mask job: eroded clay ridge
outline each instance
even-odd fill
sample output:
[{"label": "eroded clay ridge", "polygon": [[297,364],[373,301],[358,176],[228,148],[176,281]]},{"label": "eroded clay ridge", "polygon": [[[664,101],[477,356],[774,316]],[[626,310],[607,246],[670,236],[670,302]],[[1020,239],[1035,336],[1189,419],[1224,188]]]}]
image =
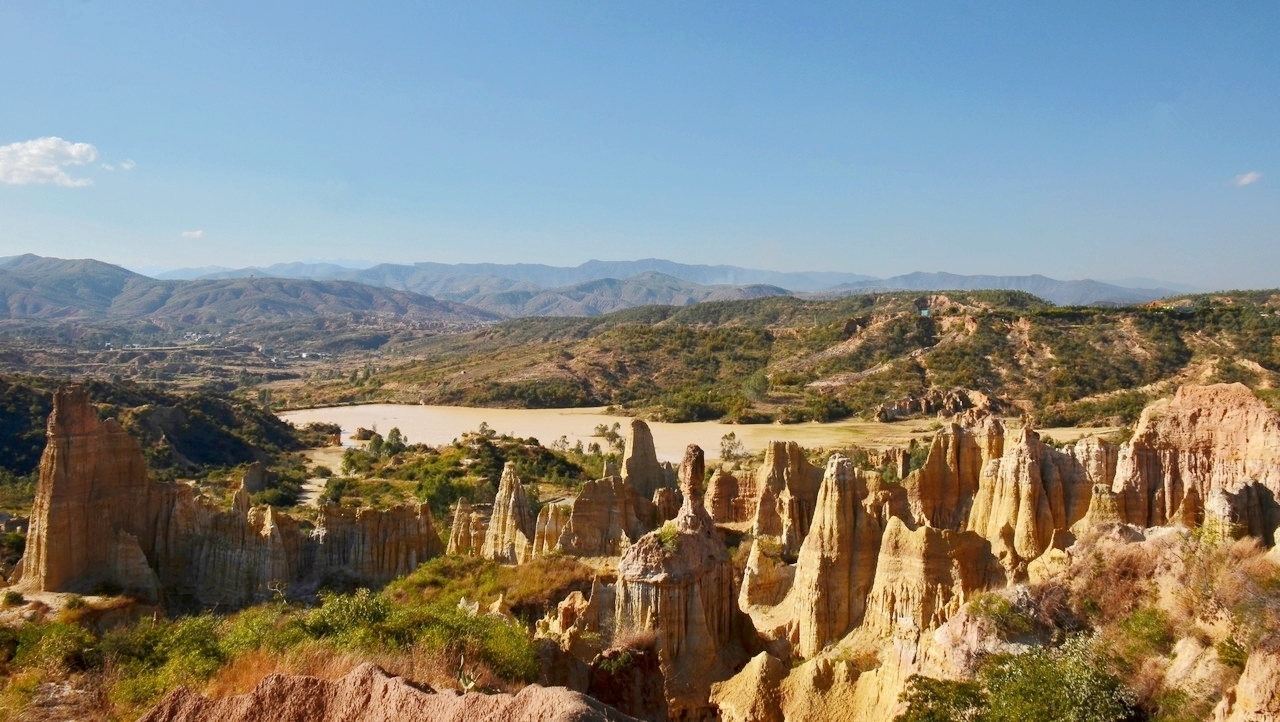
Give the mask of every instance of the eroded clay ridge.
[{"label": "eroded clay ridge", "polygon": [[269,507],[251,508],[248,492],[241,486],[230,510],[219,509],[197,497],[194,488],[184,483],[159,483],[149,480],[141,447],[113,420],[100,421],[86,393],[76,385],[55,393],[30,524],[27,551],[21,565],[21,589],[78,592],[109,588],[172,604],[243,606],[266,598],[278,590],[301,590],[335,577],[362,584],[378,585],[413,570],[418,564],[443,552],[427,506],[407,505],[383,511],[325,506],[313,527]]},{"label": "eroded clay ridge", "polygon": [[[885,483],[878,472],[859,472],[838,454],[832,457],[813,497],[807,474],[792,474],[761,489],[761,508],[777,518],[760,525],[741,586],[740,606],[749,613],[766,650],[734,677],[713,687],[712,700],[723,719],[892,719],[899,710],[898,697],[911,673],[952,678],[966,676],[958,651],[972,645],[961,609],[976,594],[1055,574],[1078,537],[1102,527],[1125,539],[1143,539],[1173,527],[1205,527],[1227,537],[1255,536],[1272,547],[1280,519],[1280,416],[1241,384],[1182,387],[1174,397],[1145,408],[1131,440],[1119,446],[1093,437],[1062,448],[1047,444],[1029,428],[1007,434],[997,418],[973,415],[943,429],[934,439],[925,465],[899,483]],[[787,557],[796,537],[803,539],[794,564]],[[857,654],[874,655],[876,663],[854,664]],[[789,498],[800,502],[765,504],[767,500]]]},{"label": "eroded clay ridge", "polygon": [[183,687],[171,693],[139,722],[317,722],[321,720],[341,720],[345,722],[383,722],[389,720],[429,720],[436,722],[630,722],[635,720],[589,697],[560,687],[546,688],[534,684],[515,694],[439,693],[415,687],[367,662],[338,680],[326,680],[313,677],[272,674],[265,678],[248,694],[211,699]]}]

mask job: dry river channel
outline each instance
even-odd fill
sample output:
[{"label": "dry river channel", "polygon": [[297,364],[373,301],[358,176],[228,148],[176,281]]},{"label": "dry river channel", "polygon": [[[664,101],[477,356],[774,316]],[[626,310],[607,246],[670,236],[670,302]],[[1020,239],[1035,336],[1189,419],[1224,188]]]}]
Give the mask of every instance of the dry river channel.
[{"label": "dry river channel", "polygon": [[[418,405],[372,404],[314,408],[281,413],[280,417],[299,426],[316,421],[341,425],[343,445],[355,445],[350,437],[359,426],[385,434],[395,426],[412,442],[435,446],[451,443],[465,432],[477,430],[483,422],[497,432],[525,438],[533,437],[548,447],[563,435],[571,446],[580,441],[585,445],[603,440],[593,435],[597,426],[619,424],[622,435],[629,432],[630,417],[606,414],[604,408],[542,409],[506,409]],[[851,419],[827,423],[737,425],[717,422],[672,423],[649,422],[659,460],[679,463],[688,444],[696,444],[703,448],[709,460],[719,455],[722,436],[732,432],[750,454],[758,453],[771,441],[794,441],[805,447],[834,449],[847,447],[882,448],[907,445],[911,439],[929,439],[941,425],[937,419],[919,419],[889,423]],[[1068,428],[1043,431],[1061,443],[1113,431],[1109,428]],[[1016,419],[1009,419],[1006,424],[1016,426]]]}]

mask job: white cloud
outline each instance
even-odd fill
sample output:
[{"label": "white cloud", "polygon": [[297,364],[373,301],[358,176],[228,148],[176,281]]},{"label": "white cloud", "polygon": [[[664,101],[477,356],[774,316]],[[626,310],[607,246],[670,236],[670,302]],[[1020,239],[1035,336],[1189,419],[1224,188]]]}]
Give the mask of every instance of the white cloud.
[{"label": "white cloud", "polygon": [[193,231],[183,231],[181,234],[182,237],[196,239],[201,238],[205,235],[203,230],[195,230]]},{"label": "white cloud", "polygon": [[1257,171],[1252,171],[1236,177],[1233,182],[1235,186],[1242,187],[1247,186],[1257,182],[1261,179],[1263,174]]},{"label": "white cloud", "polygon": [[0,146],[0,182],[15,185],[42,184],[53,184],[66,187],[81,187],[93,185],[93,180],[86,178],[72,178],[63,168],[69,166],[80,166],[95,162],[99,153],[93,145],[86,143],[72,143],[57,137],[47,137]]},{"label": "white cloud", "polygon": [[124,171],[130,171],[136,167],[136,162],[130,159],[127,159],[119,164],[119,168]]}]

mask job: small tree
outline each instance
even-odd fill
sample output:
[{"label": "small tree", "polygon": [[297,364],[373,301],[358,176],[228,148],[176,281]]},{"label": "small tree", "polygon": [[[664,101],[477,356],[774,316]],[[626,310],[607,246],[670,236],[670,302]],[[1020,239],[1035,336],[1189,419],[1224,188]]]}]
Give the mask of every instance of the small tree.
[{"label": "small tree", "polygon": [[394,456],[404,451],[406,448],[408,440],[402,434],[398,427],[393,427],[389,431],[382,448],[382,454],[387,457]]},{"label": "small tree", "polygon": [[769,381],[768,377],[763,370],[758,370],[747,377],[742,384],[742,392],[745,397],[752,401],[759,401],[766,396],[769,388]]},{"label": "small tree", "polygon": [[900,700],[908,705],[906,711],[896,718],[896,722],[978,722],[984,719],[988,709],[987,696],[981,685],[975,682],[936,679],[916,674],[908,680],[908,685]]},{"label": "small tree", "polygon": [[742,441],[737,438],[735,432],[729,432],[721,437],[720,444],[720,457],[723,461],[730,462],[738,461],[747,457],[745,446]]}]

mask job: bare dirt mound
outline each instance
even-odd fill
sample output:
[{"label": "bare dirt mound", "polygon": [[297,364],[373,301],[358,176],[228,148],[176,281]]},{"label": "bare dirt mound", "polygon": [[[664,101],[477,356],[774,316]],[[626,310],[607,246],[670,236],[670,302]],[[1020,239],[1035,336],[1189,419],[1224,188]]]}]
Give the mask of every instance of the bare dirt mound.
[{"label": "bare dirt mound", "polygon": [[419,688],[370,664],[363,664],[338,680],[276,674],[266,677],[248,694],[211,700],[184,687],[174,691],[143,717],[139,722],[194,722],[210,720],[221,722],[312,722],[319,719],[334,722],[377,722],[405,720],[488,722],[585,722],[590,721],[629,722],[635,720],[596,700],[561,687],[528,686],[515,695],[442,692]]}]

